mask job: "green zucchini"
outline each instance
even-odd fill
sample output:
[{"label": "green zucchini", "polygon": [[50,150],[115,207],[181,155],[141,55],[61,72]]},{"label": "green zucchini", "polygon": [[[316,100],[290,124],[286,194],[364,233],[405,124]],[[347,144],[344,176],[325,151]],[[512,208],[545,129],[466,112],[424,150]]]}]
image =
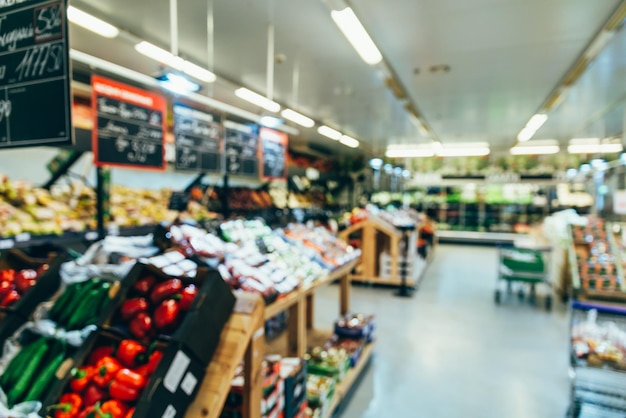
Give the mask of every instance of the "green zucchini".
[{"label": "green zucchini", "polygon": [[81,300],[82,290],[86,287],[87,282],[72,284],[73,290],[64,305],[59,307],[58,317],[56,318],[56,322],[61,325],[65,324],[70,317],[75,307]]},{"label": "green zucchini", "polygon": [[22,402],[41,400],[46,395],[50,388],[49,387],[55,376],[56,372],[66,358],[67,352],[67,346],[65,342],[57,340],[51,349],[51,353],[46,356],[47,357],[43,369],[34,382],[26,395],[23,399]]},{"label": "green zucchini", "polygon": [[8,389],[15,381],[30,359],[32,355],[40,345],[45,345],[46,341],[45,337],[39,337],[39,338],[24,346],[22,348],[16,356],[11,361],[0,379],[0,386],[4,389]]},{"label": "green zucchini", "polygon": [[72,317],[74,316],[79,305],[83,303],[85,298],[90,294],[91,290],[100,284],[101,280],[99,279],[91,279],[82,283],[81,287],[72,300],[70,300],[67,306],[64,310],[58,322],[60,325],[64,326],[68,329],[72,329],[69,326]]},{"label": "green zucchini", "polygon": [[76,293],[78,289],[77,284],[72,284],[67,286],[67,287],[61,296],[59,297],[50,311],[49,316],[51,320],[57,321],[62,312],[64,312],[66,306]]},{"label": "green zucchini", "polygon": [[97,298],[95,298],[94,302],[88,307],[83,318],[82,327],[91,324],[95,323],[106,306],[109,300],[109,291],[112,285],[108,282],[103,282],[99,290]]},{"label": "green zucchini", "polygon": [[75,309],[72,315],[67,323],[66,328],[69,330],[77,328],[78,326],[82,324],[92,316],[91,312],[91,308],[95,305],[97,307],[101,290],[97,288],[94,288],[84,295],[81,301]]},{"label": "green zucchini", "polygon": [[29,387],[37,377],[40,367],[49,348],[48,341],[46,338],[45,344],[38,346],[26,364],[14,385],[9,391],[7,395],[7,398],[10,408],[22,398]]}]

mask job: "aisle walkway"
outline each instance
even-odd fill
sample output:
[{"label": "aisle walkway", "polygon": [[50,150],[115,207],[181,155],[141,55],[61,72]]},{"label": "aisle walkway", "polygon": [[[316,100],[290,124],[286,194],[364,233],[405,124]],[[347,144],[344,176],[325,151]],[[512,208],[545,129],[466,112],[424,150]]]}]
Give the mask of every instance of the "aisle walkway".
[{"label": "aisle walkway", "polygon": [[[418,292],[413,299],[402,299],[392,296],[392,290],[383,288],[354,287],[352,297],[352,311],[376,314],[377,339],[374,358],[349,402],[338,414],[341,418],[555,418],[565,416],[568,396],[567,360],[568,320],[564,309],[558,302],[552,313],[516,301],[504,306],[496,307],[493,302],[497,252],[494,248],[463,246],[441,246]],[[337,314],[338,288],[334,286],[321,291],[317,297],[316,324],[320,327],[331,323]]]}]

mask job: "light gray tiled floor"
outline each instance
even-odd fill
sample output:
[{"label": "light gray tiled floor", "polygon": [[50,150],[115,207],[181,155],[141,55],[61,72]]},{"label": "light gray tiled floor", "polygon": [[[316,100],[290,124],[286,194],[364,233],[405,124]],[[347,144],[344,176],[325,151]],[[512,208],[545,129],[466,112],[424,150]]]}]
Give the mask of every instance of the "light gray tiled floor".
[{"label": "light gray tiled floor", "polygon": [[[465,417],[488,418],[552,418],[564,416],[568,400],[567,356],[568,336],[568,319],[564,307],[557,301],[552,313],[516,300],[499,307],[494,305],[493,297],[496,275],[497,252],[494,248],[465,246],[441,246],[415,297],[408,299],[394,297],[393,290],[384,288],[354,287],[351,300],[353,311],[376,314],[377,342],[373,359],[348,403],[341,408],[338,415],[343,418],[452,418]],[[332,286],[318,291],[316,299],[316,325],[322,327],[332,322],[338,314],[338,286]]]}]

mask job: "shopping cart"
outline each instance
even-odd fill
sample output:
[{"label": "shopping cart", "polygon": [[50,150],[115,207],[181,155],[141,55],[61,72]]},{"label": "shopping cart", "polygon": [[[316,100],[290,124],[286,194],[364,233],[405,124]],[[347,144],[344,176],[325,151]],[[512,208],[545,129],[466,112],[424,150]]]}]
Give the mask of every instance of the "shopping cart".
[{"label": "shopping cart", "polygon": [[498,278],[494,298],[496,304],[500,304],[503,300],[503,283],[506,283],[505,288],[505,295],[510,299],[515,292],[520,300],[525,299],[527,288],[530,303],[535,304],[537,300],[536,287],[540,284],[544,283],[548,287],[549,291],[544,300],[546,310],[551,310],[552,304],[551,287],[549,283],[549,258],[550,248],[539,248],[535,249],[525,248],[520,248],[513,246],[499,246]]},{"label": "shopping cart", "polygon": [[571,315],[570,374],[571,381],[570,394],[570,404],[566,417],[571,418],[590,418],[594,417],[611,418],[626,418],[626,358],[624,354],[626,333],[626,308],[615,305],[604,305],[600,303],[574,301],[572,305]]}]

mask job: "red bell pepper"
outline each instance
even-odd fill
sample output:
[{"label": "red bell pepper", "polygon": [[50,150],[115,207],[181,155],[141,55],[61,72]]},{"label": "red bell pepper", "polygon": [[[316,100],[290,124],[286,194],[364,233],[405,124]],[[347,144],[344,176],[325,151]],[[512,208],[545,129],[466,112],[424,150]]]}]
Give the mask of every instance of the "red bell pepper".
[{"label": "red bell pepper", "polygon": [[92,406],[98,402],[100,402],[106,398],[107,394],[105,390],[97,386],[96,384],[92,383],[87,386],[83,395],[83,399],[86,406]]},{"label": "red bell pepper", "polygon": [[154,330],[152,318],[145,312],[141,312],[130,321],[129,325],[129,329],[132,335],[138,339],[143,340],[150,337],[154,335]]},{"label": "red bell pepper", "polygon": [[146,295],[147,296],[152,288],[156,282],[156,278],[152,276],[148,276],[138,280],[133,286],[133,289],[142,295]]},{"label": "red bell pepper", "polygon": [[163,357],[163,352],[161,351],[155,351],[150,355],[147,365],[146,363],[147,368],[146,372],[147,370],[148,375],[152,375],[154,373],[160,362]]},{"label": "red bell pepper", "polygon": [[131,407],[133,408],[130,408],[124,418],[132,418],[135,411],[135,407]]},{"label": "red bell pepper", "polygon": [[122,368],[121,364],[114,358],[110,356],[107,356],[100,359],[96,365],[96,372],[93,378],[93,382],[97,385],[101,387],[105,387],[114,377],[117,372]]},{"label": "red bell pepper", "polygon": [[6,269],[0,271],[0,281],[7,281],[12,283],[14,280],[16,272],[14,269]]},{"label": "red bell pepper", "polygon": [[101,346],[92,351],[88,359],[88,364],[93,365],[97,363],[103,358],[108,356],[112,356],[115,350],[113,346]]},{"label": "red bell pepper", "polygon": [[105,402],[101,405],[96,406],[96,412],[100,418],[124,418],[126,412],[128,408],[125,404],[118,400],[113,399]]},{"label": "red bell pepper", "polygon": [[54,418],[74,418],[78,415],[81,408],[83,404],[83,400],[78,394],[72,393],[67,393],[62,396],[60,400],[59,404],[55,405],[50,408],[55,410]]},{"label": "red bell pepper", "polygon": [[147,358],[147,349],[144,345],[134,340],[130,339],[126,339],[121,341],[117,349],[116,354],[116,358],[127,367],[134,367],[138,364],[145,362]]},{"label": "red bell pepper", "polygon": [[140,390],[134,387],[126,385],[113,379],[109,387],[109,393],[112,398],[123,401],[128,402],[132,402],[136,401],[139,397]]},{"label": "red bell pepper", "polygon": [[1,308],[2,307],[8,307],[12,305],[16,302],[21,298],[20,294],[15,290],[11,290],[2,300],[0,303]]},{"label": "red bell pepper", "polygon": [[154,313],[154,321],[156,328],[162,331],[167,331],[173,328],[176,324],[180,316],[180,308],[177,300],[169,299],[162,302],[156,309]]},{"label": "red bell pepper", "polygon": [[94,376],[96,371],[93,366],[88,365],[84,367],[78,369],[76,368],[72,369],[71,374],[72,378],[70,382],[70,387],[74,392],[81,393],[83,392]]},{"label": "red bell pepper", "polygon": [[146,385],[147,381],[146,377],[129,369],[124,368],[118,371],[115,376],[115,381],[124,385],[130,387],[140,390]]},{"label": "red bell pepper", "polygon": [[122,305],[120,309],[121,316],[123,320],[128,321],[136,315],[141,312],[146,312],[149,308],[148,301],[144,298],[132,298],[125,301]]},{"label": "red bell pepper", "polygon": [[178,293],[183,289],[183,285],[181,280],[177,279],[171,279],[158,284],[154,287],[151,293],[150,297],[152,302],[156,305],[160,303],[164,300],[174,296]]},{"label": "red bell pepper", "polygon": [[181,298],[179,304],[180,309],[184,311],[188,311],[191,307],[198,293],[198,290],[196,286],[191,284],[185,287],[181,293]]},{"label": "red bell pepper", "polygon": [[8,281],[2,280],[4,281],[0,281],[0,300],[6,296],[10,291],[14,290],[14,282],[12,281]]},{"label": "red bell pepper", "polygon": [[15,274],[15,286],[18,291],[23,295],[28,289],[36,284],[38,275],[36,271],[31,269],[25,269],[20,271]]}]

